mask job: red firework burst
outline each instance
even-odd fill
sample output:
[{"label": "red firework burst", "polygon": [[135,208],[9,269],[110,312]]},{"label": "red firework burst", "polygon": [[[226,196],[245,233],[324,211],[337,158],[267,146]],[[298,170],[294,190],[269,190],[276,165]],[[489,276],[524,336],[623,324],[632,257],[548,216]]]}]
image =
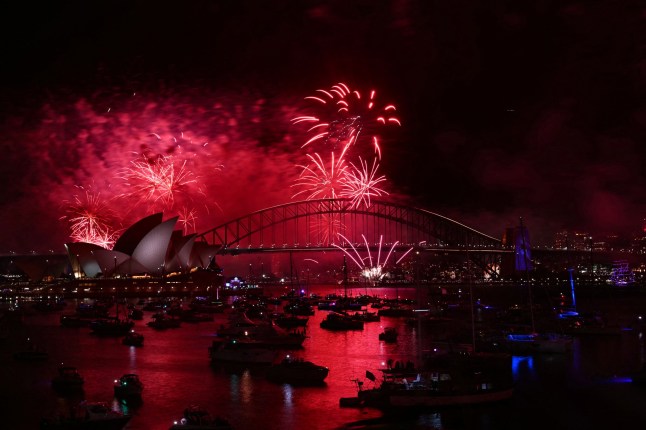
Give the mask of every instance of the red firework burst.
[{"label": "red firework burst", "polygon": [[343,187],[346,180],[347,172],[347,166],[342,155],[336,159],[332,151],[329,163],[324,162],[321,156],[316,153],[314,155],[306,154],[311,163],[300,167],[302,171],[298,179],[292,186],[305,188],[291,196],[294,198],[301,194],[309,193],[306,199],[310,200],[320,198],[336,198]]},{"label": "red firework burst", "polygon": [[328,90],[318,89],[315,95],[304,98],[315,103],[319,114],[301,115],[292,119],[293,124],[306,124],[310,126],[307,130],[310,137],[300,148],[320,142],[337,149],[340,147],[351,146],[364,139],[364,134],[380,160],[382,154],[380,138],[378,132],[379,128],[386,125],[401,125],[400,120],[395,116],[396,108],[393,104],[381,105],[377,103],[375,90],[371,90],[365,96],[356,90],[351,90],[349,86],[343,83],[339,83]]},{"label": "red firework burst", "polygon": [[110,204],[102,199],[99,193],[95,193],[90,190],[86,190],[82,187],[77,187],[85,192],[81,195],[74,195],[73,200],[63,202],[67,205],[65,209],[66,213],[61,219],[69,222],[70,234],[70,238],[78,242],[83,242],[95,244],[108,249],[112,248],[118,236],[111,226],[115,218],[114,214]]},{"label": "red firework burst", "polygon": [[343,188],[339,195],[342,197],[347,197],[352,199],[351,208],[358,208],[362,206],[370,207],[371,203],[371,197],[376,197],[389,194],[385,191],[377,186],[386,180],[385,176],[377,176],[378,164],[376,159],[374,159],[371,169],[369,169],[366,161],[359,157],[360,167],[357,167],[354,163],[350,163],[352,168],[347,170],[343,182]]},{"label": "red firework burst", "polygon": [[187,191],[188,187],[192,184],[196,184],[197,180],[193,175],[186,167],[186,161],[176,164],[173,158],[169,156],[158,156],[149,158],[144,155],[139,159],[132,161],[130,167],[125,170],[123,178],[130,187],[133,195],[155,203],[160,201],[164,205],[168,207],[173,207],[177,196]]}]

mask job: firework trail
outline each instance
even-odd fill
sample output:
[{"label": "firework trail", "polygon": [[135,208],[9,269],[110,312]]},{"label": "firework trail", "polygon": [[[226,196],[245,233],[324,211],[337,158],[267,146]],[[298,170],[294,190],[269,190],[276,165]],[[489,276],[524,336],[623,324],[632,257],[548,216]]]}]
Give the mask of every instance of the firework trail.
[{"label": "firework trail", "polygon": [[317,237],[320,244],[328,244],[333,242],[340,232],[345,231],[345,226],[337,214],[320,214],[318,219],[312,225],[311,230],[315,237]]},{"label": "firework trail", "polygon": [[306,154],[311,163],[307,165],[301,166],[302,171],[299,177],[292,186],[299,187],[303,187],[303,189],[295,193],[292,198],[308,193],[307,200],[322,198],[337,198],[346,181],[347,173],[347,165],[342,155],[336,159],[332,151],[329,163],[324,162],[321,156],[317,152],[314,155]]},{"label": "firework trail", "polygon": [[[338,234],[342,239],[349,244],[353,252],[349,251],[339,245],[333,244],[331,245],[339,249],[355,263],[361,272],[361,275],[369,281],[375,283],[381,280],[389,274],[385,270],[392,254],[399,241],[394,241],[383,262],[381,262],[381,253],[383,246],[383,236],[381,234],[376,259],[374,259],[370,252],[370,248],[365,235],[361,234],[366,247],[367,256],[363,259],[357,249],[345,236]],[[410,247],[395,263],[396,266],[402,259],[412,251],[413,247]],[[368,264],[364,263],[368,260]]]},{"label": "firework trail", "polygon": [[186,169],[186,160],[176,166],[173,157],[162,155],[150,158],[144,155],[140,159],[132,161],[130,167],[125,170],[123,178],[131,188],[131,195],[138,196],[155,203],[160,202],[167,207],[173,208],[177,195],[187,191],[190,184],[195,184],[197,181],[192,172]]},{"label": "firework trail", "polygon": [[67,206],[65,210],[67,214],[60,219],[68,222],[70,230],[70,238],[75,241],[95,244],[110,250],[115,243],[117,235],[110,226],[115,218],[115,216],[110,204],[102,200],[100,194],[78,187],[84,191],[83,196],[75,195],[72,201],[66,201]]},{"label": "firework trail", "polygon": [[340,147],[357,145],[366,137],[380,160],[381,158],[381,140],[378,131],[384,125],[401,125],[400,120],[395,116],[396,108],[393,104],[381,106],[376,102],[376,90],[371,90],[366,97],[356,90],[351,90],[345,83],[339,83],[328,90],[318,89],[315,96],[304,97],[305,99],[313,101],[321,115],[300,115],[292,119],[292,124],[308,124],[308,139],[300,148],[321,143],[336,150]]},{"label": "firework trail", "polygon": [[179,211],[179,217],[178,222],[182,227],[184,235],[196,232],[197,212],[195,209],[188,208],[183,206]]},{"label": "firework trail", "polygon": [[350,162],[351,169],[347,170],[342,182],[342,189],[338,196],[352,199],[350,208],[370,207],[371,203],[371,197],[376,197],[389,194],[377,185],[386,180],[385,176],[377,176],[378,164],[376,159],[373,160],[372,166],[369,170],[367,162],[359,157],[359,167]]}]

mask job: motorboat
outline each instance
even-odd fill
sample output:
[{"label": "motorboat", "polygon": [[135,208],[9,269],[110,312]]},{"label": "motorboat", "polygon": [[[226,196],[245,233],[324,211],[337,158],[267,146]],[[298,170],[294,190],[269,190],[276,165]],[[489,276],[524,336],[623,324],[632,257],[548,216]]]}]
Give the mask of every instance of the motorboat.
[{"label": "motorboat", "polygon": [[305,327],[309,319],[307,316],[302,316],[293,314],[289,315],[285,314],[282,314],[277,316],[274,320],[276,324],[280,327],[284,328]]},{"label": "motorboat", "polygon": [[85,402],[85,400],[71,409],[69,415],[59,415],[49,418],[45,418],[40,422],[40,430],[119,430],[123,429],[132,417],[112,409],[104,402]]},{"label": "motorboat", "polygon": [[365,322],[378,322],[382,319],[381,318],[377,312],[370,312],[366,310],[361,310],[363,311],[356,312],[352,314],[350,314],[351,318]]},{"label": "motorboat", "polygon": [[79,373],[75,367],[71,366],[59,366],[58,373],[52,380],[52,386],[56,391],[63,392],[79,391],[83,389],[84,379]]},{"label": "motorboat", "polygon": [[148,326],[158,330],[162,330],[170,328],[179,328],[181,324],[181,320],[178,318],[172,317],[164,313],[157,313],[152,316],[152,320],[147,323]]},{"label": "motorboat", "polygon": [[114,318],[105,318],[93,320],[90,324],[90,328],[94,334],[102,336],[124,336],[129,332],[134,325],[134,321],[127,319],[121,319],[116,317]]},{"label": "motorboat", "polygon": [[144,315],[144,313],[143,309],[142,309],[134,307],[128,310],[128,318],[132,320],[142,320]]},{"label": "motorboat", "polygon": [[398,333],[395,327],[385,327],[383,332],[379,334],[379,340],[388,343],[397,343]]},{"label": "motorboat", "polygon": [[565,353],[571,350],[573,341],[572,337],[568,335],[564,335],[556,333],[532,333],[510,333],[505,336],[502,343],[506,351],[513,354],[557,353]]},{"label": "motorboat", "polygon": [[95,318],[89,318],[78,313],[65,313],[60,315],[60,322],[62,326],[67,327],[88,327]]},{"label": "motorboat", "polygon": [[323,321],[322,320],[319,327],[330,330],[364,330],[364,322],[360,320],[356,320],[349,316],[348,315],[336,312],[330,312]]},{"label": "motorboat", "polygon": [[275,359],[277,354],[276,350],[269,348],[263,344],[250,339],[232,339],[214,340],[209,348],[209,354],[212,362],[227,362],[242,363],[271,364]]},{"label": "motorboat", "polygon": [[183,416],[180,420],[175,421],[169,430],[230,430],[231,426],[227,420],[219,416],[214,416],[200,406],[192,405],[185,409]]},{"label": "motorboat", "polygon": [[124,375],[114,381],[114,394],[116,398],[128,400],[135,399],[140,399],[144,388],[144,385],[139,378],[137,374],[129,373]]},{"label": "motorboat", "polygon": [[[443,353],[428,358],[426,363],[418,372],[414,379],[396,374],[384,373],[384,379],[374,388],[364,389],[363,381],[355,380],[358,388],[357,396],[353,398],[342,398],[340,402],[341,406],[367,406],[388,410],[469,405],[498,402],[510,399],[513,394],[513,380],[510,354],[465,353]],[[374,383],[377,384],[375,375],[367,371],[365,376]]]},{"label": "motorboat", "polygon": [[122,340],[123,345],[134,346],[143,346],[144,338],[144,336],[140,333],[134,331],[134,330],[130,330],[125,336]]},{"label": "motorboat", "polygon": [[404,317],[409,318],[415,315],[414,311],[411,307],[397,304],[393,304],[385,308],[378,309],[378,316],[395,317]]},{"label": "motorboat", "polygon": [[272,365],[267,371],[266,375],[269,380],[274,382],[291,384],[296,385],[315,385],[322,384],[330,371],[327,367],[315,364],[309,361],[287,355],[280,363]]},{"label": "motorboat", "polygon": [[281,349],[294,349],[301,348],[304,341],[307,337],[304,330],[290,332],[270,322],[256,322],[250,319],[244,314],[236,316],[227,326],[221,325],[217,332],[218,337],[237,339],[247,339],[254,342],[256,346]]}]

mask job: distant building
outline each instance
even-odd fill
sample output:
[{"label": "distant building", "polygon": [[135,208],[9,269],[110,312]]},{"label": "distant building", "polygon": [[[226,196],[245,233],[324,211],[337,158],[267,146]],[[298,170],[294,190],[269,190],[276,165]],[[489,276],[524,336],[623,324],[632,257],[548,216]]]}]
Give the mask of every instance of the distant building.
[{"label": "distant building", "polygon": [[554,247],[557,249],[579,251],[590,251],[593,245],[592,240],[592,236],[584,232],[574,232],[563,230],[564,231],[557,232],[555,236]]}]

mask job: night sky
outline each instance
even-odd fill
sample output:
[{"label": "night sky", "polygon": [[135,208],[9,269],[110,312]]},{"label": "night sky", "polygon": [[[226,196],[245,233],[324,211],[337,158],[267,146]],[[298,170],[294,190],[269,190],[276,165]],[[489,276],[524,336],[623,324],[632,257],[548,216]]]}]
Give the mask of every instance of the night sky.
[{"label": "night sky", "polygon": [[[305,152],[301,147],[306,135],[290,121],[308,106],[304,97],[342,82],[365,94],[374,89],[381,104],[394,103],[402,126],[377,130],[383,140],[380,173],[386,175],[387,198],[440,213],[498,238],[522,216],[536,244],[550,244],[556,231],[563,229],[585,230],[597,238],[613,233],[629,236],[639,232],[646,213],[644,164],[646,133],[646,5],[637,1],[482,1],[370,0],[300,1],[205,0],[199,1],[24,1],[2,6],[0,165],[0,253],[54,250],[60,253],[70,238],[71,207],[82,205],[89,194],[110,208],[105,215],[117,230],[154,211],[164,210],[165,217],[192,211],[187,229],[198,233],[246,213],[289,201]],[[173,157],[191,178],[172,203],[142,197],[126,178],[141,157]]]}]

